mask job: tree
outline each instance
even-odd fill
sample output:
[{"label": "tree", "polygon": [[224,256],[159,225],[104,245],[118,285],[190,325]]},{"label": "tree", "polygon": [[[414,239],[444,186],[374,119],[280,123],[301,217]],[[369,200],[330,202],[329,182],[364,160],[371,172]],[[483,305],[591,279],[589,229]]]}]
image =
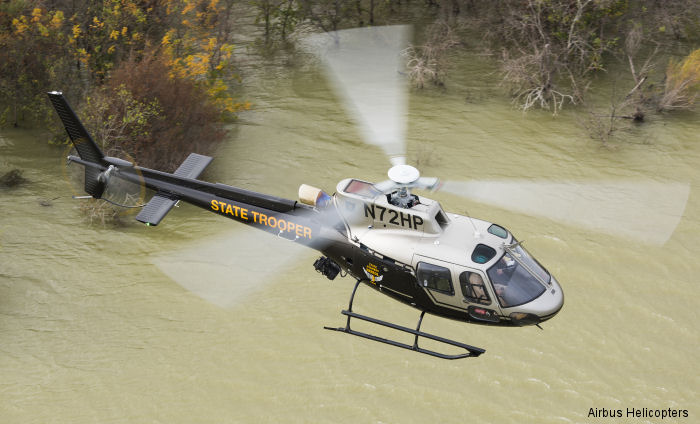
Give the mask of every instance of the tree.
[{"label": "tree", "polygon": [[426,43],[419,46],[411,45],[402,53],[407,59],[406,66],[409,78],[416,87],[423,88],[426,82],[431,82],[438,86],[444,86],[444,81],[446,76],[447,60],[447,53],[453,48],[459,44],[458,38],[453,28],[443,20],[438,20],[426,29],[427,37]]},{"label": "tree", "polygon": [[273,35],[279,36],[282,41],[286,42],[289,35],[295,28],[301,17],[301,5],[295,0],[255,0],[253,3],[258,10],[258,14],[256,18],[256,23],[264,22],[264,35],[266,44],[270,43]]},{"label": "tree", "polygon": [[138,61],[142,56],[150,54],[162,55],[168,68],[163,78],[178,78],[190,80],[210,97],[224,115],[231,116],[247,105],[235,101],[229,89],[233,68],[232,56],[234,47],[231,42],[233,0],[11,0],[0,3],[0,93],[5,103],[2,115],[6,121],[18,126],[24,117],[29,121],[43,119],[50,115],[43,97],[46,90],[60,88],[80,91],[78,98],[83,98],[107,82],[112,72],[124,61],[130,58]]},{"label": "tree", "polygon": [[690,109],[694,107],[696,101],[700,95],[700,49],[696,49],[679,62],[671,60],[667,68],[663,92],[656,108],[660,111],[666,111],[684,109]]},{"label": "tree", "polygon": [[8,123],[17,127],[25,120],[36,120],[44,116],[48,108],[36,106],[40,95],[37,87],[43,85],[55,75],[66,73],[69,63],[64,34],[65,16],[61,11],[48,12],[44,9],[20,0],[0,3],[0,94],[4,100],[0,115],[0,123]]},{"label": "tree", "polygon": [[513,95],[524,111],[536,106],[551,109],[556,114],[566,101],[577,103],[581,102],[587,88],[587,79],[592,72],[604,70],[603,54],[615,46],[618,39],[604,35],[610,17],[624,11],[627,2],[614,0],[595,2],[591,0],[528,0],[524,2],[509,1],[505,7],[505,17],[501,27],[494,30],[494,34],[507,42],[502,49],[502,64],[504,72],[504,79],[511,87]]}]

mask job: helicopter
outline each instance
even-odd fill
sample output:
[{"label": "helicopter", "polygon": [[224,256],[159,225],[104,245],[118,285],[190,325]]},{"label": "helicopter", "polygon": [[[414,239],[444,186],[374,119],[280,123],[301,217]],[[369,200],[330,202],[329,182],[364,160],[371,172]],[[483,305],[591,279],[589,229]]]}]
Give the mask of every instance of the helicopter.
[{"label": "helicopter", "polygon": [[[479,357],[485,349],[422,331],[421,326],[426,314],[468,323],[504,327],[538,326],[556,315],[564,305],[563,290],[556,278],[504,227],[495,223],[445,211],[438,201],[415,193],[419,190],[438,190],[442,183],[437,178],[421,176],[418,169],[406,163],[404,136],[400,132],[403,102],[399,94],[403,91],[398,52],[408,34],[405,25],[342,30],[329,37],[324,34],[312,37],[309,44],[321,52],[330,77],[340,86],[339,93],[353,109],[365,141],[383,149],[391,163],[387,180],[375,183],[356,178],[347,178],[338,182],[332,195],[305,183],[300,186],[297,201],[219,183],[213,183],[197,179],[214,158],[192,152],[172,174],[143,167],[120,158],[105,156],[59,91],[48,92],[48,97],[56,110],[79,156],[68,155],[68,162],[84,166],[84,190],[91,198],[100,199],[111,179],[116,178],[143,186],[156,192],[135,219],[149,226],[157,226],[175,205],[181,201],[318,251],[323,255],[313,263],[314,269],[330,280],[346,275],[356,280],[346,309],[341,312],[346,318],[345,326],[324,328],[444,359]],[[410,328],[353,311],[353,301],[361,284],[420,311],[417,326]],[[360,320],[415,336],[411,344],[355,330],[351,326],[352,320]],[[460,353],[449,353],[423,348],[418,344],[423,338],[458,349]],[[367,84],[364,75],[372,73],[374,84]]]},{"label": "helicopter", "polygon": [[[148,226],[157,226],[178,201],[184,201],[217,214],[317,250],[324,255],[314,262],[315,269],[331,281],[342,271],[356,280],[347,310],[341,312],[348,317],[346,326],[332,329],[446,359],[473,357],[485,353],[482,349],[419,330],[425,313],[472,323],[503,326],[537,325],[553,317],[563,306],[563,292],[555,278],[531,256],[509,231],[494,223],[445,212],[437,201],[410,193],[413,188],[436,188],[438,179],[421,177],[417,169],[407,164],[394,165],[389,171],[389,180],[376,184],[351,178],[340,181],[333,196],[309,185],[300,185],[300,200],[291,200],[217,183],[206,182],[196,179],[214,158],[192,152],[173,174],[143,167],[118,158],[105,156],[80,121],[60,91],[47,93],[79,155],[69,156],[67,161],[85,166],[85,193],[100,200],[110,179],[115,177],[144,186],[156,192],[135,218]],[[417,328],[413,329],[353,312],[351,303],[361,282],[421,311]],[[353,330],[349,324],[355,318],[415,335],[417,341],[411,345]],[[420,336],[463,349],[465,353],[447,354],[422,348],[417,344]]]}]

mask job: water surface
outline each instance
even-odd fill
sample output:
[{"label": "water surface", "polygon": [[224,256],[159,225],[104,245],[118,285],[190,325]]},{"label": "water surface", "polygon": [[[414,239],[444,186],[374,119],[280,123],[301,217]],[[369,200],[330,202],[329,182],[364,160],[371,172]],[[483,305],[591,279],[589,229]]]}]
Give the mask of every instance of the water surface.
[{"label": "water surface", "polygon": [[[543,111],[524,114],[513,108],[494,82],[493,65],[476,54],[459,55],[446,91],[431,89],[409,93],[408,158],[425,174],[451,180],[602,181],[648,181],[689,183],[688,205],[670,239],[660,247],[630,238],[467,200],[445,192],[431,194],[449,211],[494,221],[510,229],[562,284],[566,299],[563,311],[540,330],[534,327],[505,329],[468,325],[428,316],[423,329],[488,349],[479,359],[447,362],[321,329],[323,325],[340,325],[353,282],[347,278],[330,282],[312,270],[314,252],[301,252],[283,263],[264,246],[282,242],[267,236],[258,256],[268,259],[242,275],[235,258],[250,254],[248,244],[220,240],[237,240],[241,226],[185,204],[172,212],[156,228],[132,224],[117,228],[85,225],[63,177],[63,149],[47,145],[46,137],[36,132],[4,131],[0,135],[0,171],[19,167],[30,182],[15,189],[0,189],[0,415],[6,423],[160,422],[167,423],[218,422],[363,422],[406,423],[410,422],[587,423],[589,408],[688,408],[691,417],[677,422],[694,422],[698,414],[698,277],[700,126],[697,113],[657,116],[605,147],[589,139],[569,108],[556,118]],[[243,113],[204,178],[294,199],[299,183],[313,184],[333,193],[336,182],[349,176],[375,181],[384,179],[388,162],[379,148],[365,146],[315,65],[282,54],[266,58],[242,47],[240,53],[245,98],[253,103],[253,110]],[[193,284],[246,285],[238,301],[222,305],[206,300],[171,277],[158,259],[175,257],[203,264],[188,276]],[[356,310],[409,326],[415,323],[419,313],[367,289],[359,291]],[[202,249],[223,254],[225,281],[196,252]],[[276,272],[257,283],[248,276],[276,266]],[[660,422],[653,419],[622,419],[616,422]]]}]

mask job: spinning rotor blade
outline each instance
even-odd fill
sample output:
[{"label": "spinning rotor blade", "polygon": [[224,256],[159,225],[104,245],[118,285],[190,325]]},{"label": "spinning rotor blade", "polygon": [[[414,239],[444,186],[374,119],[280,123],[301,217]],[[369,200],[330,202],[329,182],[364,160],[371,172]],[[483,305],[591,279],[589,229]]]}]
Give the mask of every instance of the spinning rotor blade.
[{"label": "spinning rotor blade", "polygon": [[[128,181],[120,178],[118,174],[113,174],[104,181],[104,189],[100,202],[105,201],[113,205],[125,207],[119,213],[119,215],[126,215],[135,214],[146,201],[146,189],[144,185]],[[85,185],[85,170],[82,166],[66,163],[63,167],[63,177],[73,193],[73,198],[80,198],[85,197],[84,187]],[[75,153],[75,149],[70,149],[66,152],[71,154]],[[97,209],[109,207],[106,204],[100,205]],[[101,211],[106,213],[106,208]]]},{"label": "spinning rotor blade", "polygon": [[656,245],[663,245],[671,236],[683,215],[691,187],[687,183],[648,181],[609,181],[593,183],[576,182],[510,181],[500,181],[444,182],[442,190],[480,202],[533,215],[536,215],[602,232],[609,233]]},{"label": "spinning rotor blade", "polygon": [[222,308],[230,308],[242,302],[249,296],[265,287],[267,283],[277,282],[283,279],[283,271],[297,261],[305,252],[305,248],[293,242],[277,238],[273,235],[249,228],[243,227],[220,237],[152,258],[152,262],[165,274],[184,288],[204,299]]},{"label": "spinning rotor blade", "polygon": [[390,158],[392,165],[405,164],[405,126],[407,81],[402,74],[404,67],[400,52],[406,48],[411,26],[383,26],[381,27],[365,27],[312,35],[305,40],[305,45],[324,62],[326,72],[337,95],[341,98],[348,113],[353,117],[360,129],[365,142],[381,147]]}]

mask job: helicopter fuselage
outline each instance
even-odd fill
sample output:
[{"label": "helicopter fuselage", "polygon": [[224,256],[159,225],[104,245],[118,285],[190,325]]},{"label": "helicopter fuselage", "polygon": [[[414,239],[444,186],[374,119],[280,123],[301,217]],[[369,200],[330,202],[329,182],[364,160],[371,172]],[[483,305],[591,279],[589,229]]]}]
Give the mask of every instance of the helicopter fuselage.
[{"label": "helicopter fuselage", "polygon": [[[443,211],[438,202],[416,196],[411,208],[402,208],[391,204],[388,196],[372,190],[373,184],[358,180],[349,179],[341,181],[331,203],[321,208],[286,199],[246,190],[231,186],[188,178],[120,162],[108,174],[136,183],[142,184],[160,194],[181,200],[222,216],[317,250],[354,278],[394,299],[423,311],[447,318],[486,325],[515,326],[538,324],[554,316],[563,305],[563,293],[557,281],[519,245],[508,231],[496,224]],[[70,156],[71,161],[95,168],[103,175],[110,168]]]},{"label": "helicopter fuselage", "polygon": [[445,212],[438,202],[422,197],[415,196],[408,202],[392,201],[392,195],[377,191],[373,184],[353,179],[346,179],[337,184],[334,205],[346,224],[347,239],[355,246],[351,262],[341,257],[339,263],[355,277],[366,279],[368,285],[401,302],[443,317],[488,325],[515,326],[538,324],[554,316],[563,307],[563,292],[557,281],[516,241],[511,233],[499,225],[465,216]]}]

